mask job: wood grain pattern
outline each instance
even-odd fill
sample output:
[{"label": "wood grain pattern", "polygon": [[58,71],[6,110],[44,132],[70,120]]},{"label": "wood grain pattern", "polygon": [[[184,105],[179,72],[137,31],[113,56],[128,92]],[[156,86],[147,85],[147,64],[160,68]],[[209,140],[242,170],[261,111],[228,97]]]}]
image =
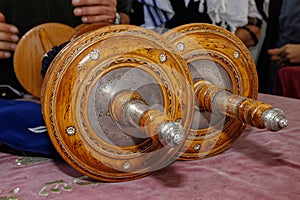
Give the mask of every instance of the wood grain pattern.
[{"label": "wood grain pattern", "polygon": [[14,70],[19,81],[24,88],[29,93],[38,98],[41,96],[40,92],[42,84],[42,78],[41,74],[42,60],[43,57],[53,46],[62,44],[62,43],[70,40],[73,36],[75,32],[73,28],[63,24],[57,23],[46,23],[37,26],[33,28],[24,35],[19,41],[15,51],[14,58]]},{"label": "wood grain pattern", "polygon": [[[161,35],[140,27],[128,25],[109,25],[105,24],[81,25],[72,31],[70,42],[66,46],[53,60],[42,83],[41,94],[42,111],[51,141],[64,160],[80,172],[97,180],[112,182],[132,180],[146,176],[152,172],[167,166],[177,160],[191,160],[200,159],[219,154],[228,149],[243,132],[247,124],[263,129],[260,118],[264,110],[271,108],[271,105],[256,101],[258,94],[258,80],[254,62],[248,49],[235,35],[217,26],[202,23],[184,25],[173,29]],[[159,127],[165,122],[180,122],[184,129],[184,144],[172,148],[162,144],[157,137]],[[55,42],[49,37],[53,33],[36,29],[38,40],[32,39],[18,51],[25,52],[27,46],[37,43],[41,52],[52,46]],[[130,100],[142,101],[149,109],[130,119],[124,118],[124,108]],[[26,58],[21,61],[20,52],[16,62],[20,74],[20,61],[31,63],[30,59],[39,60],[41,55],[25,54]],[[38,74],[32,72],[22,77],[27,81]],[[40,90],[35,87],[34,94],[38,96]],[[31,70],[39,71],[38,66]],[[38,83],[29,83],[36,87]]]},{"label": "wood grain pattern", "polygon": [[[51,140],[59,153],[69,164],[82,173],[99,180],[112,182],[131,180],[145,176],[152,172],[170,164],[178,158],[178,153],[182,146],[172,148],[162,145],[154,140],[142,131],[133,127],[120,123],[111,116],[110,103],[117,94],[123,91],[137,91],[150,107],[160,105],[159,110],[167,115],[168,119],[176,121],[181,121],[187,135],[190,126],[193,110],[193,95],[192,80],[184,60],[176,55],[160,35],[140,27],[125,25],[114,25],[101,28],[74,39],[55,58],[51,64],[46,75],[42,89],[42,111]],[[151,135],[156,135],[156,130],[150,127]]]},{"label": "wood grain pattern", "polygon": [[[196,23],[184,25],[170,30],[163,35],[177,49],[179,54],[186,60],[193,78],[194,87],[197,88],[198,80],[205,80],[219,87],[224,88],[239,96],[256,99],[258,94],[258,84],[256,68],[252,57],[246,46],[232,33],[218,26],[207,24]],[[183,154],[180,159],[185,160],[191,160],[204,158],[218,154],[230,148],[233,143],[243,132],[246,126],[243,122],[239,120],[213,110],[215,105],[211,105],[211,95],[200,96],[196,96],[201,101],[210,108],[200,108],[195,104],[195,113],[193,125],[190,131],[190,136],[186,141],[186,150]]]}]

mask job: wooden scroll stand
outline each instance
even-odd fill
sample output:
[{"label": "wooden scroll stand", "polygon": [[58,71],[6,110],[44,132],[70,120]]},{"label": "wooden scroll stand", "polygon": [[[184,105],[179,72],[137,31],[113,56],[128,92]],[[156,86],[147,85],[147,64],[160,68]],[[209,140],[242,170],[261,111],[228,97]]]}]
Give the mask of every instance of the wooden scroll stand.
[{"label": "wooden scroll stand", "polygon": [[186,141],[186,150],[180,158],[183,160],[191,160],[203,158],[218,154],[229,148],[232,144],[243,132],[247,124],[259,128],[266,128],[272,131],[277,131],[287,126],[287,121],[284,114],[281,110],[272,108],[272,106],[263,102],[256,101],[258,93],[258,84],[256,68],[253,60],[247,47],[232,33],[215,25],[201,24],[190,24],[181,26],[168,31],[163,35],[178,51],[178,52],[186,61],[192,76],[197,102],[195,109],[194,118],[188,139]]}]

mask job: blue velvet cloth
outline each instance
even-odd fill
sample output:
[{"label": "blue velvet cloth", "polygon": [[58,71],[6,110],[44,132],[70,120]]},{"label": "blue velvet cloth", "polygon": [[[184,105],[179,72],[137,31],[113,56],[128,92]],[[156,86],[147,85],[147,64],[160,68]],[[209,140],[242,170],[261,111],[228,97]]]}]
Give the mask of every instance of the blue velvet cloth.
[{"label": "blue velvet cloth", "polygon": [[20,100],[5,100],[0,98],[0,142],[8,146],[17,150],[28,152],[37,153],[53,156],[57,155],[56,151],[48,135],[42,115],[41,109],[41,105],[38,103]]},{"label": "blue velvet cloth", "polygon": [[[0,98],[0,142],[14,149],[27,152],[38,153],[51,156],[58,156],[51,142],[46,129],[41,111],[41,105],[38,103],[22,100],[5,100]],[[44,77],[47,71],[50,64],[59,51],[69,42],[66,42],[58,46],[54,46],[43,58],[42,63],[41,75]]]},{"label": "blue velvet cloth", "polygon": [[68,41],[66,42],[65,42],[59,45],[60,46],[55,46],[49,51],[47,53],[43,58],[42,61],[41,73],[42,77],[45,77],[47,71],[51,63],[55,57],[59,52],[62,49],[70,42]]}]

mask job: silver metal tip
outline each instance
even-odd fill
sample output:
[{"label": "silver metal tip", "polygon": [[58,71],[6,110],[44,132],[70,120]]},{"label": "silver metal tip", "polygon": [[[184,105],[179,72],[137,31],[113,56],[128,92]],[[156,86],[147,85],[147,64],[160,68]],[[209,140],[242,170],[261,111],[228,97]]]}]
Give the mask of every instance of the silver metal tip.
[{"label": "silver metal tip", "polygon": [[171,147],[175,147],[180,145],[183,143],[184,139],[184,130],[181,124],[177,122],[167,122],[162,125],[159,135],[159,139],[160,141],[163,145],[167,145]]}]

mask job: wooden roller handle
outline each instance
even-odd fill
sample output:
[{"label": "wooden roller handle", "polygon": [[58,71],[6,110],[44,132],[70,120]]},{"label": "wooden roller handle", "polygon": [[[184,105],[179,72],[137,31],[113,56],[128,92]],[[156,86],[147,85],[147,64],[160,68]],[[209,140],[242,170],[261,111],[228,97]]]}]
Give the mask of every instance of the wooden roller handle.
[{"label": "wooden roller handle", "polygon": [[39,36],[40,42],[42,45],[44,52],[46,53],[52,48],[53,48],[54,45],[50,38],[50,36],[49,36],[44,28],[40,28],[38,34],[39,32]]},{"label": "wooden roller handle", "polygon": [[110,110],[112,118],[126,125],[131,125],[138,128],[149,137],[150,137],[155,141],[167,146],[173,147],[177,146],[183,143],[185,133],[182,125],[178,122],[174,122],[163,112],[154,109],[150,109],[146,102],[142,99],[140,95],[135,92],[129,91],[125,91],[116,95],[111,102],[110,106]]},{"label": "wooden roller handle", "polygon": [[272,108],[272,106],[266,103],[249,98],[242,97],[234,94],[221,87],[213,85],[207,81],[201,80],[195,83],[196,98],[197,97],[200,109],[205,110],[211,112],[216,112],[220,113],[225,114],[230,117],[235,118],[249,125],[259,128],[265,128],[272,131],[277,131],[287,126],[288,124],[285,114],[280,110],[276,108]]}]

